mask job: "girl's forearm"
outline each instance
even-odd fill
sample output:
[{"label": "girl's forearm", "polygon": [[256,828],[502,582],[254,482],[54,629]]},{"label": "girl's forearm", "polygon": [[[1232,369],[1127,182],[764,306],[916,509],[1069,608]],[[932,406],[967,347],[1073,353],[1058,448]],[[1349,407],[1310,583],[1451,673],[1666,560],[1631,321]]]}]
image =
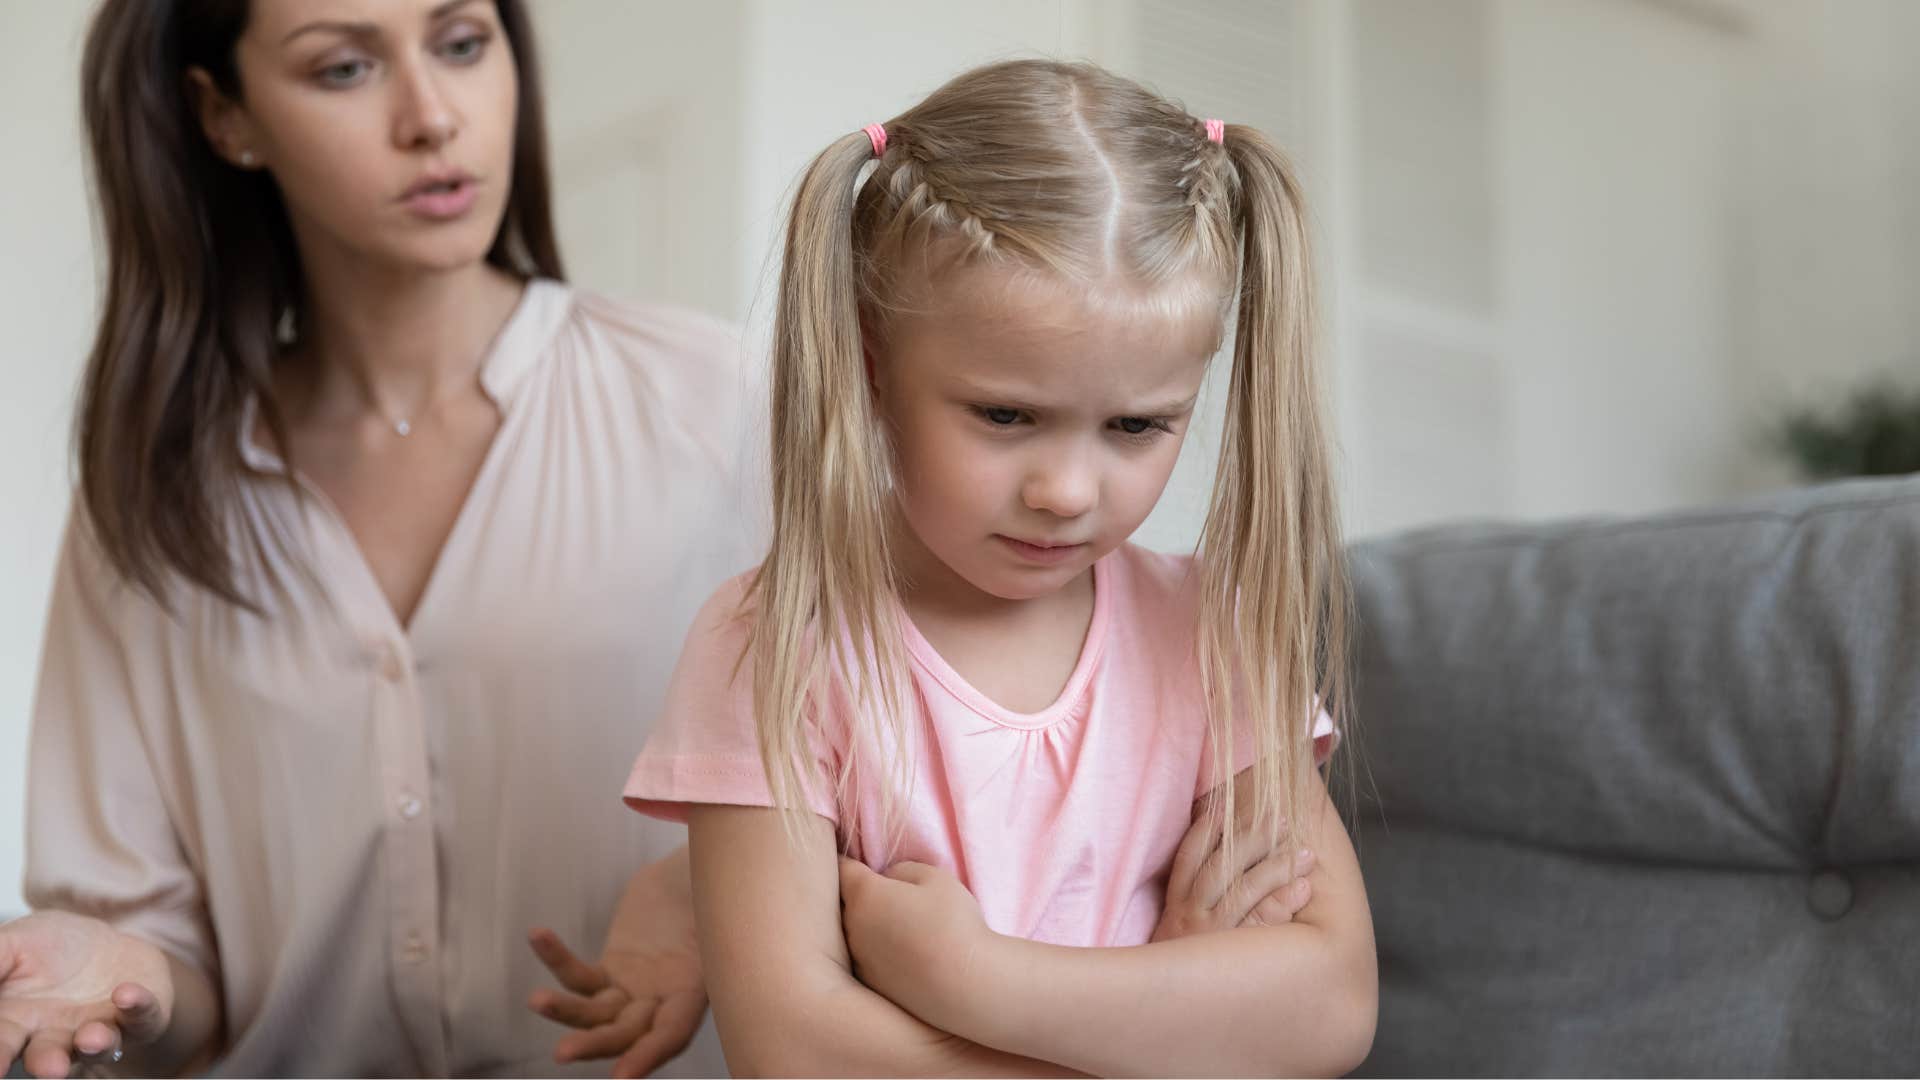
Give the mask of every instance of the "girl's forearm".
[{"label": "girl's forearm", "polygon": [[1339,1075],[1357,1067],[1371,1045],[1377,1002],[1377,979],[1371,948],[1354,948],[1315,926],[1296,924],[1207,934],[1130,948],[1070,948],[998,936],[966,977],[968,984],[946,998],[954,1005],[952,1016],[922,1017],[971,1040],[1019,1055],[1047,1060],[1097,1075]]},{"label": "girl's forearm", "polygon": [[[776,1000],[743,1001],[731,1010],[716,1002],[729,1068],[737,1076],[748,1076],[1043,1077],[1068,1077],[1080,1074],[1044,1061],[1028,1059],[977,1044],[929,1026],[867,988],[849,979],[839,986],[808,991],[793,985]],[[743,1023],[728,1023],[728,1013],[750,1013]]]}]

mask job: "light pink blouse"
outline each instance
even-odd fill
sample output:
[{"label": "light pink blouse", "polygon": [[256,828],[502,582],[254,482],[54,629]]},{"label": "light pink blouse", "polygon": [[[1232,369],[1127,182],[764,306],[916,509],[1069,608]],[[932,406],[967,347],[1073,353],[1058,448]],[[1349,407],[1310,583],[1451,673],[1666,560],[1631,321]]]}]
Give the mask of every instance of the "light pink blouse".
[{"label": "light pink blouse", "polygon": [[[217,976],[226,1008],[227,1046],[217,1071],[238,1074],[604,1074],[607,1062],[560,1070],[550,1056],[561,1029],[525,1008],[529,992],[552,981],[525,943],[528,928],[545,924],[594,956],[631,871],[681,842],[683,831],[624,811],[618,793],[660,705],[684,634],[707,594],[759,556],[764,528],[750,403],[758,398],[735,341],[721,326],[679,311],[621,306],[551,281],[534,281],[491,349],[481,375],[504,420],[408,628],[399,624],[343,522],[315,490],[303,504],[286,489],[282,462],[249,441],[241,515],[285,539],[242,566],[242,586],[265,606],[264,619],[193,590],[176,590],[173,616],[111,574],[78,518],[70,525],[53,594],[30,749],[26,894],[31,904],[91,913],[148,938]],[[725,1073],[710,1029],[667,1075]]]}]

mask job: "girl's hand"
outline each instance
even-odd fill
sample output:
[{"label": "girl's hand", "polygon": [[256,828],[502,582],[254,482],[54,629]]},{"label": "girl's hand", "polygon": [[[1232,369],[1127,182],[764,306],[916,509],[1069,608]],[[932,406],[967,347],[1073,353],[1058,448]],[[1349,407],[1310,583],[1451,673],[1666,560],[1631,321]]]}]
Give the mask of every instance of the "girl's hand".
[{"label": "girl's hand", "polygon": [[1310,901],[1312,892],[1308,876],[1315,864],[1313,852],[1303,847],[1292,857],[1268,850],[1254,830],[1246,829],[1235,837],[1236,867],[1227,865],[1203,814],[1198,814],[1178,849],[1170,873],[1163,912],[1151,940],[1160,941],[1244,926],[1283,925]]},{"label": "girl's hand", "polygon": [[554,1058],[560,1063],[618,1057],[611,1074],[616,1077],[643,1077],[684,1050],[697,1032],[708,1003],[697,942],[685,849],[635,873],[617,905],[599,964],[584,963],[551,929],[535,929],[529,937],[534,950],[565,990],[536,990],[528,1000],[532,1011],[574,1029],[556,1043]]},{"label": "girl's hand", "polygon": [[924,864],[906,861],[890,866],[885,875],[877,874],[858,860],[840,858],[840,884],[843,929],[856,976],[869,987],[932,1026],[953,1032],[970,984],[969,977],[982,950],[994,939],[975,899],[952,873]]},{"label": "girl's hand", "polygon": [[116,930],[100,920],[60,911],[43,911],[0,925],[0,1075],[10,1070],[17,1058],[34,1077],[66,1077],[78,1060],[119,1061],[124,1048],[151,1045],[167,1032],[173,1003],[173,981],[167,956],[153,944]]}]

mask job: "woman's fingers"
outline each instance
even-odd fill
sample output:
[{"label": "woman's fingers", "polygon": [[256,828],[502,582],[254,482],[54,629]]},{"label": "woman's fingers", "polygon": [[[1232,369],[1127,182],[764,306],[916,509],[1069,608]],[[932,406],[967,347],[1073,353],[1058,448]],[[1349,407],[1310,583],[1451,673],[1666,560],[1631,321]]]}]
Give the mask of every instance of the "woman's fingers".
[{"label": "woman's fingers", "polygon": [[33,1033],[27,1042],[21,1060],[29,1076],[54,1080],[64,1080],[70,1073],[72,1062],[71,1048],[73,1032],[69,1030],[42,1028]]},{"label": "woman's fingers", "polygon": [[556,1047],[555,1060],[561,1064],[614,1057],[631,1047],[651,1026],[659,1001],[656,997],[631,1001],[613,1022],[585,1031],[577,1031],[564,1038]]},{"label": "woman's fingers", "polygon": [[73,1046],[76,1053],[90,1057],[101,1058],[109,1057],[120,1048],[121,1038],[119,1030],[109,1023],[98,1021],[89,1021],[81,1026],[74,1035]]},{"label": "woman's fingers", "polygon": [[663,1001],[654,1016],[651,1027],[620,1056],[611,1074],[616,1078],[636,1078],[646,1076],[683,1051],[697,1032],[706,1008],[705,995],[688,993],[674,996]]},{"label": "woman's fingers", "polygon": [[609,986],[610,980],[603,968],[588,964],[578,958],[553,931],[540,927],[530,934],[529,941],[537,955],[563,986],[577,994],[592,995]]},{"label": "woman's fingers", "polygon": [[547,1018],[574,1028],[588,1029],[614,1021],[630,1000],[626,992],[615,986],[608,986],[590,997],[544,989],[534,991],[529,1000],[529,1006],[537,1013]]},{"label": "woman's fingers", "polygon": [[15,1061],[20,1057],[28,1041],[30,1033],[24,1026],[12,1020],[0,1016],[0,1076],[11,1072]]},{"label": "woman's fingers", "polygon": [[114,1025],[117,1037],[127,1043],[142,1045],[157,1041],[165,1032],[169,1020],[162,1012],[154,994],[143,985],[135,983],[122,983],[112,992],[111,999],[115,1012]]}]

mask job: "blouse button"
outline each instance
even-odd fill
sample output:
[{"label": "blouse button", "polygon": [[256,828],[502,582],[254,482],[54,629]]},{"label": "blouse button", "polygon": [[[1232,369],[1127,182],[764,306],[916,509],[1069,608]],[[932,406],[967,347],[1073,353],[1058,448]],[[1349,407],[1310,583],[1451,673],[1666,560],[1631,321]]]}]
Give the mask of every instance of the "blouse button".
[{"label": "blouse button", "polygon": [[427,959],[428,951],[426,943],[418,934],[408,936],[402,951],[402,957],[408,964],[418,964],[423,962]]},{"label": "blouse button", "polygon": [[423,803],[418,797],[408,794],[402,796],[398,802],[398,810],[402,818],[410,821],[419,817],[423,809]]},{"label": "blouse button", "polygon": [[380,656],[379,669],[381,676],[389,682],[399,682],[403,677],[404,669],[398,654],[392,647],[388,646],[382,648]]}]

